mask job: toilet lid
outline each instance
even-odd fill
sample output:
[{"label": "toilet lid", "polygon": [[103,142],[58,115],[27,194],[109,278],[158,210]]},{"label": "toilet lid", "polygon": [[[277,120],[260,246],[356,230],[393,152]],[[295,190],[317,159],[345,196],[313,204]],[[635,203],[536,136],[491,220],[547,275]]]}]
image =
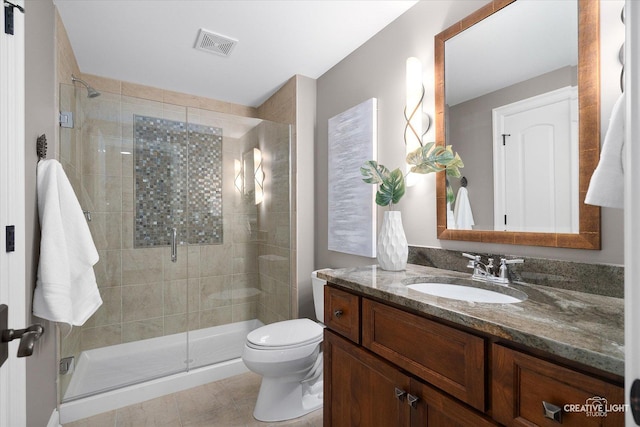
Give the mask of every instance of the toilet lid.
[{"label": "toilet lid", "polygon": [[273,348],[278,347],[288,347],[306,344],[321,339],[323,332],[323,328],[318,324],[308,319],[296,319],[278,322],[266,325],[251,332],[247,335],[248,342],[256,346]]}]

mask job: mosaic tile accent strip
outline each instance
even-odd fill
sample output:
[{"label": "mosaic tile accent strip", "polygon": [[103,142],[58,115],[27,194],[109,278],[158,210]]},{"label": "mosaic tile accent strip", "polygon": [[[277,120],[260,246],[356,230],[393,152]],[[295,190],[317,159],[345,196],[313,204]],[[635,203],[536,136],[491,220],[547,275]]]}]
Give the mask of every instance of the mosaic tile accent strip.
[{"label": "mosaic tile accent strip", "polygon": [[189,186],[188,209],[188,244],[205,244],[222,243],[223,239],[222,180],[222,129],[194,124],[189,124],[189,177],[188,182]]},{"label": "mosaic tile accent strip", "polygon": [[134,160],[135,212],[134,247],[144,247],[165,246],[170,244],[171,228],[177,228],[178,242],[193,244],[219,244],[223,243],[222,222],[222,129],[177,121],[134,115]]}]

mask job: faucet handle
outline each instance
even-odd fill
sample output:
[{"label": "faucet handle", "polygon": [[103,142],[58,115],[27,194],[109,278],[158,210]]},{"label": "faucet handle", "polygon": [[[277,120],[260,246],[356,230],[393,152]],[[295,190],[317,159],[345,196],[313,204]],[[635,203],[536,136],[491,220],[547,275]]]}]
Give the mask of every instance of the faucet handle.
[{"label": "faucet handle", "polygon": [[508,260],[504,258],[501,258],[501,264],[507,264],[505,265],[514,264],[520,264],[525,262],[525,260],[523,259],[512,259]]},{"label": "faucet handle", "polygon": [[481,258],[479,255],[474,255],[466,253],[462,253],[463,256],[470,259],[466,267],[469,268],[475,269]]}]

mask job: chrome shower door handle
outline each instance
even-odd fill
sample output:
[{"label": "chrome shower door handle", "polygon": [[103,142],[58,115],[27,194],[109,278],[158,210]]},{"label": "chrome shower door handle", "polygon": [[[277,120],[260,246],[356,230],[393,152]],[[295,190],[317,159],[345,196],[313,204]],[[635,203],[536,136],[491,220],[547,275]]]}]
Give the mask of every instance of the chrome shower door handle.
[{"label": "chrome shower door handle", "polygon": [[172,228],[171,235],[171,261],[175,263],[176,261],[177,263],[177,230],[176,228]]}]

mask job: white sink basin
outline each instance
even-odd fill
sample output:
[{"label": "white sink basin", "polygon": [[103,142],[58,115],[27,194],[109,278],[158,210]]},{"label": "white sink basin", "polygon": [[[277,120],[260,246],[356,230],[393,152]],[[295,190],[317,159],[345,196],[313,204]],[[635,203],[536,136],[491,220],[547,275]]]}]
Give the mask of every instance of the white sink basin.
[{"label": "white sink basin", "polygon": [[513,288],[506,288],[498,290],[491,290],[478,287],[441,283],[414,283],[406,286],[409,288],[419,292],[435,296],[464,301],[484,303],[494,303],[501,304],[518,303],[528,299],[525,293]]}]

